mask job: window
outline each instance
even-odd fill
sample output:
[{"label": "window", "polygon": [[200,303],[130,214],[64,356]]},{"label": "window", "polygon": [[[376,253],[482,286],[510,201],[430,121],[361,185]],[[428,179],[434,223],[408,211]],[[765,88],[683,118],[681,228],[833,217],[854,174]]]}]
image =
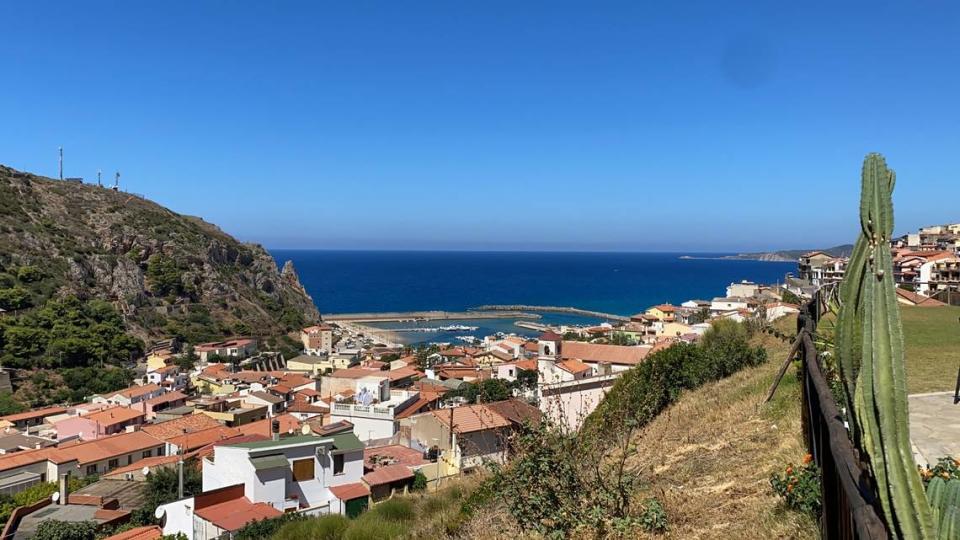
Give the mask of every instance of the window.
[{"label": "window", "polygon": [[311,458],[293,461],[292,465],[293,479],[298,482],[303,481],[315,479],[314,472],[314,459]]},{"label": "window", "polygon": [[152,457],[152,452],[151,450],[147,450],[147,451],[142,452],[142,459],[144,459]]},{"label": "window", "polygon": [[89,475],[93,475],[97,474],[97,468],[96,464],[92,464],[94,465],[88,465],[86,470],[86,474]]},{"label": "window", "polygon": [[132,464],[133,461],[132,454],[130,455],[128,455],[127,459],[128,465]]},{"label": "window", "polygon": [[119,460],[117,459],[110,459],[108,463],[108,469],[113,469],[119,466]]},{"label": "window", "polygon": [[333,471],[335,475],[344,474],[344,454],[337,454],[333,456],[333,467],[334,471]]}]

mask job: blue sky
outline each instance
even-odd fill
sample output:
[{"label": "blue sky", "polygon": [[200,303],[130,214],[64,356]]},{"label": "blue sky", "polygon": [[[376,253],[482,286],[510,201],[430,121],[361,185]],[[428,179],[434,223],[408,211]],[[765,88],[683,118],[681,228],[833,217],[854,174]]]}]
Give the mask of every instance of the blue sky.
[{"label": "blue sky", "polygon": [[292,2],[36,2],[0,3],[4,32],[0,47],[0,163],[55,177],[57,146],[65,146],[66,175],[94,179],[97,169],[122,171],[123,186],[186,214],[200,215],[240,238],[274,247],[432,249],[745,250],[822,247],[850,241],[855,237],[859,166],[865,152],[881,151],[899,175],[895,197],[898,233],[929,223],[960,221],[957,205],[960,131],[960,4],[944,2],[857,3],[849,2]]}]

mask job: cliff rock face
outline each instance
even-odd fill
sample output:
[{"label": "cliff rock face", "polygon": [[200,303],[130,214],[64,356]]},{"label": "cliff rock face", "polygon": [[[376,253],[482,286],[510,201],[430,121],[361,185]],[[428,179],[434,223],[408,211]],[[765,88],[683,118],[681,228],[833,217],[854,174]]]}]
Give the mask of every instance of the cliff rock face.
[{"label": "cliff rock face", "polygon": [[51,180],[0,166],[0,266],[6,269],[33,265],[43,271],[47,296],[72,295],[110,300],[125,316],[130,332],[145,338],[164,336],[168,317],[188,317],[199,312],[220,334],[251,333],[258,335],[274,335],[319,320],[318,309],[301,284],[291,262],[287,262],[281,273],[272,257],[259,245],[242,243],[200,218],[180,215],[141,197],[91,185]]}]

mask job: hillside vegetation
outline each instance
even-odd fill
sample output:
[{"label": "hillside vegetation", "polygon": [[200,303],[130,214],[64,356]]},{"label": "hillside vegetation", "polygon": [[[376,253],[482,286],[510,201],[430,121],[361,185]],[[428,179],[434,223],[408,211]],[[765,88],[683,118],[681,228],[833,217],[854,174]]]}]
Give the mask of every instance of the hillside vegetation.
[{"label": "hillside vegetation", "polygon": [[192,342],[236,334],[278,335],[318,319],[318,312],[289,263],[280,272],[274,259],[259,245],[241,243],[211,224],[194,217],[180,215],[150,201],[128,194],[90,185],[52,180],[0,166],[0,308],[8,311],[38,309],[51,297],[107,300],[122,315],[127,331],[142,339],[178,335]]}]

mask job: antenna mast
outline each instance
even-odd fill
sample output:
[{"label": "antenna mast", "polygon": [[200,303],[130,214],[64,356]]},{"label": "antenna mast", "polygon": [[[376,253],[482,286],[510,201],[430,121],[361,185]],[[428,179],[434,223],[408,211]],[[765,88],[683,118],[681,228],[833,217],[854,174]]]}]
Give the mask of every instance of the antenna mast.
[{"label": "antenna mast", "polygon": [[97,174],[98,183],[98,187],[102,187],[102,183],[101,179],[102,171],[101,169],[98,169]]},{"label": "antenna mast", "polygon": [[115,191],[119,191],[120,173],[119,171],[116,171],[115,176],[115,181],[114,185],[112,189]]},{"label": "antenna mast", "polygon": [[63,181],[63,148],[61,145],[59,148],[59,180]]}]

